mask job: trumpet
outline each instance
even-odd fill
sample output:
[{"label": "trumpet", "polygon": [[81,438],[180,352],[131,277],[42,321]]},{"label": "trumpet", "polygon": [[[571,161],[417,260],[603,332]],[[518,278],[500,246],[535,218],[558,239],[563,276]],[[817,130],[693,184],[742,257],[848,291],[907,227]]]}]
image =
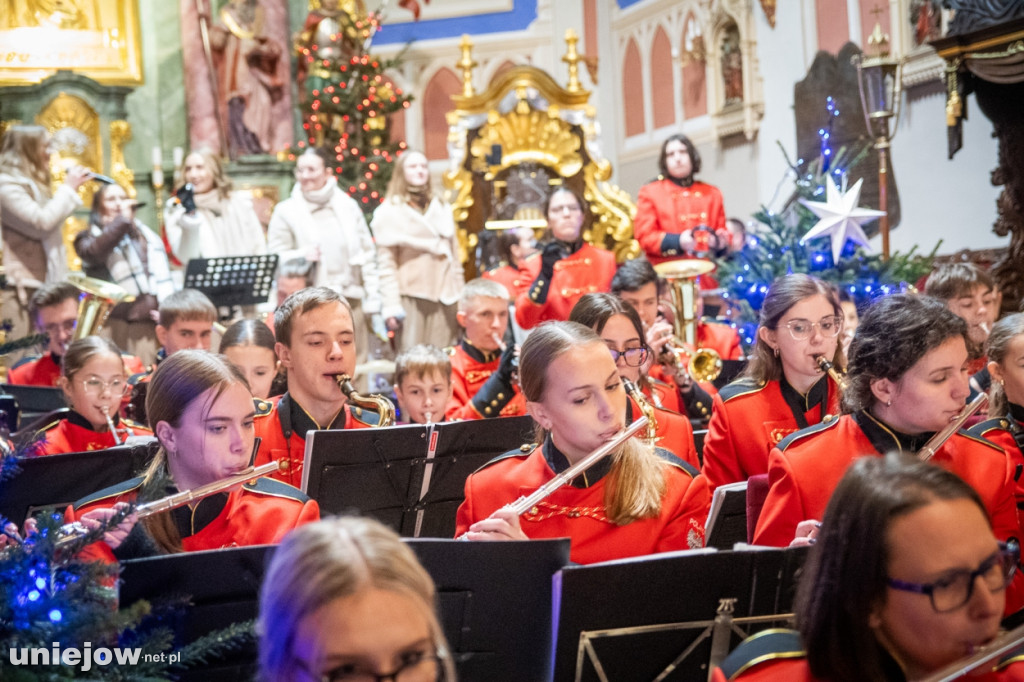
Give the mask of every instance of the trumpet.
[{"label": "trumpet", "polygon": [[723,365],[721,357],[714,349],[700,348],[691,352],[678,338],[674,338],[663,347],[663,353],[668,354],[670,363],[678,370],[685,370],[694,381],[701,382],[711,382],[720,375]]},{"label": "trumpet", "polygon": [[828,374],[837,385],[841,391],[845,392],[848,387],[848,382],[844,374],[840,373],[835,367],[833,363],[828,360],[823,354],[815,357],[817,363],[822,372]]},{"label": "trumpet", "polygon": [[[672,304],[675,310],[674,321],[675,336],[664,349],[671,354],[670,360],[679,372],[684,366],[694,380],[700,382],[714,381],[722,371],[723,365],[720,355],[712,349],[700,348],[693,352],[687,349],[697,346],[697,317],[699,300],[696,284],[699,277],[714,270],[714,264],[704,260],[692,259],[665,262],[655,266],[655,271],[671,286]],[[688,356],[688,361],[684,364],[683,355]]]},{"label": "trumpet", "polygon": [[[280,461],[275,461],[256,467],[249,467],[235,474],[192,489],[167,496],[154,501],[137,505],[133,511],[139,520],[156,514],[174,509],[224,491],[251,480],[276,473],[280,467]],[[78,521],[64,527],[64,535],[55,543],[58,548],[62,547],[89,533],[87,528]]]},{"label": "trumpet", "polygon": [[917,454],[918,458],[924,461],[930,460],[948,439],[974,414],[988,402],[988,395],[983,392],[965,406],[959,414],[952,419],[944,428],[929,439]]},{"label": "trumpet", "polygon": [[638,405],[644,416],[647,420],[647,424],[643,439],[647,443],[653,446],[661,439],[657,435],[657,424],[655,412],[655,408],[639,389],[637,385],[631,381],[624,379],[623,382],[625,388],[628,393]]},{"label": "trumpet", "polygon": [[335,376],[340,388],[350,402],[362,408],[375,411],[379,415],[377,427],[386,427],[395,424],[395,406],[386,398],[377,394],[365,396],[357,392],[351,382],[351,377],[347,374],[340,374]]}]

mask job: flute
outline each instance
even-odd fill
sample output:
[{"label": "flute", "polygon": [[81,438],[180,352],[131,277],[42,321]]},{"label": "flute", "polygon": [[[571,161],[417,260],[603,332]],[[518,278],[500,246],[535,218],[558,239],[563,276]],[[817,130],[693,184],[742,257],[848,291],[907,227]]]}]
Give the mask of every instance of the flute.
[{"label": "flute", "polygon": [[986,664],[994,662],[1024,642],[1024,624],[998,637],[988,644],[980,648],[979,651],[965,658],[944,667],[919,681],[920,682],[951,682],[962,679],[968,673],[977,669]]},{"label": "flute", "polygon": [[947,424],[942,430],[938,432],[930,439],[926,443],[916,455],[923,461],[929,461],[941,447],[963,424],[969,418],[981,408],[988,400],[988,395],[982,392],[972,401],[965,406],[962,411]]},{"label": "flute", "polygon": [[106,419],[110,432],[112,433],[115,445],[121,445],[123,441],[120,438],[110,413],[109,407],[105,405],[100,408]]}]

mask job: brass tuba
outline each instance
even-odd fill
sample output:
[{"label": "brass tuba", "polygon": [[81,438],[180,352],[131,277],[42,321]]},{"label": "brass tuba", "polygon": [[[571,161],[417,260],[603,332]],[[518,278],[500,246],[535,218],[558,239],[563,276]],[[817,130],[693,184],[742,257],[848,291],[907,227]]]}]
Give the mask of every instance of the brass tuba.
[{"label": "brass tuba", "polygon": [[370,409],[378,413],[379,417],[376,427],[386,427],[395,424],[395,408],[389,400],[381,395],[375,394],[364,396],[356,391],[351,382],[351,377],[346,374],[340,374],[335,376],[340,388],[350,402],[365,409]]},{"label": "brass tuba", "polygon": [[101,280],[87,277],[80,273],[74,272],[68,274],[67,280],[82,292],[79,301],[78,317],[73,340],[77,340],[97,333],[103,326],[113,308],[119,303],[134,301],[135,297],[116,284]]},{"label": "brass tuba", "polygon": [[[671,354],[677,367],[682,368],[685,355],[689,358],[685,366],[689,374],[695,381],[702,382],[713,381],[721,373],[723,365],[720,355],[712,349],[698,348],[696,328],[698,303],[696,287],[697,278],[714,270],[716,265],[708,261],[697,259],[684,259],[660,263],[654,267],[659,276],[669,283],[671,288],[672,302],[675,311],[674,324],[675,336],[672,341],[666,348]],[[696,347],[695,351],[687,350]]]}]

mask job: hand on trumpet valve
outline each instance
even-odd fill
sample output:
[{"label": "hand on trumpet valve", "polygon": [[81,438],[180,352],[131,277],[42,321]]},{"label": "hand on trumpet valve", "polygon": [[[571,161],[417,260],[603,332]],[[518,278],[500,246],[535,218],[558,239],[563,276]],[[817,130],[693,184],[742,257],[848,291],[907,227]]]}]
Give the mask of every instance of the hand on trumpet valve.
[{"label": "hand on trumpet valve", "polygon": [[[127,502],[120,502],[115,504],[113,508],[102,508],[88,511],[78,520],[87,532],[99,528],[112,517],[129,506]],[[137,514],[133,513],[123,519],[119,524],[108,529],[103,533],[102,540],[112,549],[117,549],[127,537],[138,520]]]},{"label": "hand on trumpet valve", "polygon": [[464,536],[466,540],[479,541],[529,540],[522,530],[519,515],[509,507],[502,507],[494,512],[487,518],[472,524]]}]

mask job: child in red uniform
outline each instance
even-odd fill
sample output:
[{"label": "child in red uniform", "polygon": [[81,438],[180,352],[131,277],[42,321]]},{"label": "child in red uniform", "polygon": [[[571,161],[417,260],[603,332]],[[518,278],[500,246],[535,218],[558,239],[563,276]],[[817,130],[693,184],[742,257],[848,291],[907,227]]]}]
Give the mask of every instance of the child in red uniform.
[{"label": "child in red uniform", "polygon": [[[131,436],[153,436],[148,428],[122,422],[118,415],[121,400],[128,387],[124,362],[119,349],[109,340],[96,336],[89,336],[72,342],[62,360],[62,375],[58,382],[72,410],[70,414],[43,429],[44,439],[35,446],[37,454],[46,455],[87,451],[112,447]],[[109,429],[112,422],[117,432],[117,436]]]},{"label": "child in red uniform", "polygon": [[453,393],[444,412],[449,420],[491,418],[501,416],[516,416],[525,414],[525,402],[519,388],[513,380],[514,367],[517,350],[513,344],[502,347],[509,321],[508,293],[502,284],[479,277],[467,283],[462,290],[458,304],[457,321],[463,329],[462,339],[451,353]]},{"label": "child in red uniform", "polygon": [[277,459],[283,468],[274,477],[297,487],[301,484],[306,434],[308,430],[358,428],[376,423],[377,415],[361,408],[348,405],[347,396],[341,391],[336,376],[343,374],[354,377],[356,361],[356,342],[351,310],[345,298],[327,287],[310,287],[294,293],[275,312],[276,353],[281,364],[287,371],[287,392],[269,401],[264,401],[256,420],[256,434],[262,440],[254,462],[258,465]]},{"label": "child in red uniform", "polygon": [[583,241],[581,236],[587,209],[585,202],[571,189],[561,186],[549,196],[545,209],[548,226],[543,252],[525,260],[521,269],[525,280],[532,283],[516,299],[516,319],[521,329],[530,329],[547,320],[566,320],[573,306],[584,293],[607,292],[616,267],[615,258],[611,252]]},{"label": "child in red uniform", "polygon": [[393,388],[397,397],[403,421],[407,423],[426,424],[445,420],[444,410],[453,393],[451,361],[447,353],[436,347],[428,344],[419,344],[403,352],[396,358]]},{"label": "child in red uniform", "polygon": [[756,344],[744,376],[725,386],[716,397],[703,452],[703,471],[712,490],[721,485],[747,480],[750,476],[767,473],[770,450],[789,434],[838,414],[840,394],[835,382],[821,371],[815,358],[824,357],[840,369],[844,364],[839,339],[843,318],[842,309],[831,286],[808,275],[792,274],[778,279],[770,287],[761,310]]},{"label": "child in red uniform", "polygon": [[574,322],[548,322],[531,332],[520,354],[520,378],[530,413],[541,428],[537,438],[540,445],[503,454],[470,476],[465,485],[465,500],[458,510],[456,533],[472,540],[494,540],[571,537],[571,559],[580,564],[702,546],[708,494],[705,481],[694,469],[666,451],[657,451],[634,438],[519,517],[505,507],[524,494],[529,494],[621,432],[626,423],[627,398],[618,371],[605,343],[590,329]]},{"label": "child in red uniform", "polygon": [[273,332],[261,321],[253,319],[244,319],[234,322],[224,333],[219,344],[219,352],[223,354],[243,372],[255,398],[265,399],[280,393],[273,390],[280,365],[275,352],[275,338]]},{"label": "child in red uniform", "polygon": [[[161,363],[150,384],[146,406],[161,448],[143,476],[97,493],[76,503],[71,515],[88,526],[113,513],[113,507],[120,502],[146,502],[221,480],[248,468],[254,444],[254,410],[252,396],[241,373],[222,356],[196,350],[182,350]],[[319,518],[319,506],[296,489],[265,477],[176,509],[150,516],[135,524],[133,516],[107,533],[103,541],[86,548],[85,555],[110,561],[157,554],[279,542],[290,529]]]},{"label": "child in red uniform", "polygon": [[[774,680],[832,682],[898,682],[921,679],[969,655],[997,636],[1006,598],[1006,588],[1014,574],[1019,554],[997,541],[978,493],[955,475],[909,457],[891,455],[884,458],[864,458],[855,463],[841,480],[828,506],[799,584],[796,609],[799,634],[768,631],[754,636],[735,650],[714,674],[714,682]],[[1024,679],[1024,662],[1007,660],[1024,654],[1019,650],[974,672],[968,679],[992,682]]]},{"label": "child in red uniform", "polygon": [[[639,388],[649,381],[642,371],[650,351],[645,342],[642,324],[636,310],[631,306],[612,294],[585,294],[576,305],[570,315],[570,321],[577,322],[592,329],[599,334],[610,350],[622,379],[630,381]],[[692,426],[686,417],[676,412],[658,407],[649,402],[654,408],[659,447],[665,448],[694,467],[699,468],[700,464],[695,447]],[[627,407],[627,423],[644,414],[631,395]]]},{"label": "child in red uniform", "polygon": [[[939,267],[929,275],[924,288],[924,293],[942,300],[950,310],[959,316],[968,324],[968,348],[971,358],[970,371],[972,375],[985,370],[984,346],[991,330],[993,316],[989,313],[995,304],[994,282],[989,274],[973,263],[949,263]],[[990,379],[986,377],[980,378],[983,390],[987,390]]]}]

